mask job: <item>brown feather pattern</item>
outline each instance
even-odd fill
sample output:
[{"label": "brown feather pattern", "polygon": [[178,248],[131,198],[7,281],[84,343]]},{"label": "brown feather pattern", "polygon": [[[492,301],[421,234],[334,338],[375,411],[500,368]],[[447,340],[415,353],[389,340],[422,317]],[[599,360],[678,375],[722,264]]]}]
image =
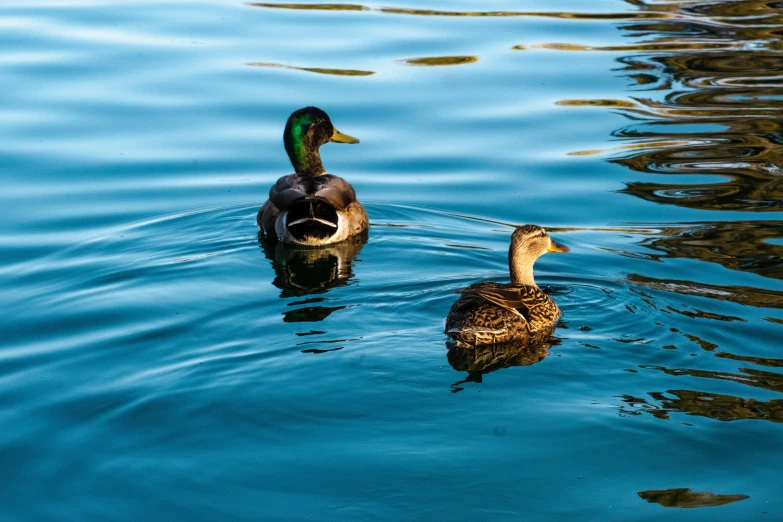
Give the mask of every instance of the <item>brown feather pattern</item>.
[{"label": "brown feather pattern", "polygon": [[462,296],[451,306],[446,323],[446,333],[460,345],[493,344],[528,338],[531,333],[555,324],[561,313],[554,301],[537,286],[498,283],[484,280],[458,292]]}]

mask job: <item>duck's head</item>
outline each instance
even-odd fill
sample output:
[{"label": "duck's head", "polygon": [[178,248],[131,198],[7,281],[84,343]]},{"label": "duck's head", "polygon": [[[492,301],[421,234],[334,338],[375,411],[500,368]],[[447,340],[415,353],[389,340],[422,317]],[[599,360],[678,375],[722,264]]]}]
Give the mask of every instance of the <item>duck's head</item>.
[{"label": "duck's head", "polygon": [[320,146],[330,141],[334,142],[354,144],[359,143],[358,139],[339,132],[333,125],[328,115],[323,111],[315,107],[306,107],[293,112],[287,122],[284,133],[284,145],[293,166],[296,172],[317,176],[325,173],[320,157],[319,150]]},{"label": "duck's head", "polygon": [[525,225],[515,229],[512,234],[509,252],[509,264],[512,281],[516,283],[535,285],[532,268],[535,262],[540,256],[548,252],[570,252],[568,247],[551,239],[545,229],[536,225]]}]

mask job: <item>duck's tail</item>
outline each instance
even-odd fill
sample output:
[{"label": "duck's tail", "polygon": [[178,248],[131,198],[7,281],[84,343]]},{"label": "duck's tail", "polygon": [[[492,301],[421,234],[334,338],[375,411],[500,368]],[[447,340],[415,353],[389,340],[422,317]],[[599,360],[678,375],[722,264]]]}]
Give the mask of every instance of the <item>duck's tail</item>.
[{"label": "duck's tail", "polygon": [[304,242],[310,240],[325,240],[337,233],[339,226],[339,220],[336,207],[323,200],[314,198],[304,198],[290,206],[286,218],[286,227],[291,235],[297,240]]}]

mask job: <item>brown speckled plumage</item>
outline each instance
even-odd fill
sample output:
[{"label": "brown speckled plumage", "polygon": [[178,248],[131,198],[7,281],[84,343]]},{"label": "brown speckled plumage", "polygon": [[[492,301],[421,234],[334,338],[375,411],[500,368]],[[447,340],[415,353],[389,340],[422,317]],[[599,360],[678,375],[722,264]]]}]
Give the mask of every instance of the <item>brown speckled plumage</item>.
[{"label": "brown speckled plumage", "polygon": [[568,251],[567,247],[551,241],[543,228],[531,225],[515,229],[509,251],[509,261],[513,282],[505,284],[488,281],[479,282],[456,292],[461,294],[449,311],[444,332],[461,346],[469,346],[504,343],[528,338],[531,333],[554,325],[561,314],[555,302],[536,285],[532,276],[532,267],[537,257],[547,251]]}]

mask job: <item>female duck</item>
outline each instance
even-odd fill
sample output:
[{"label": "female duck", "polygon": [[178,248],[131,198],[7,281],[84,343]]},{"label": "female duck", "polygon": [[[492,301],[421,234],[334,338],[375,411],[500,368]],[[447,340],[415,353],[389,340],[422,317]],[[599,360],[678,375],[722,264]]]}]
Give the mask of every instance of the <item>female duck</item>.
[{"label": "female duck", "polygon": [[367,213],[359,202],[351,185],[342,178],[326,173],[321,161],[319,147],[329,141],[354,144],[360,141],[336,130],[325,112],[315,107],[307,107],[296,111],[288,118],[284,133],[284,145],[296,173],[279,178],[270,191],[269,198],[258,213],[257,222],[266,235],[284,242],[302,245],[327,245],[339,242],[364,231],[368,225]]},{"label": "female duck", "polygon": [[554,325],[561,313],[555,302],[536,285],[533,275],[533,266],[537,258],[547,252],[568,252],[569,248],[552,240],[544,229],[535,225],[526,225],[516,229],[512,235],[508,256],[512,283],[505,284],[486,281],[476,283],[463,290],[457,290],[461,295],[451,308],[446,321],[445,333],[461,347],[497,343],[526,339],[535,331]]}]

